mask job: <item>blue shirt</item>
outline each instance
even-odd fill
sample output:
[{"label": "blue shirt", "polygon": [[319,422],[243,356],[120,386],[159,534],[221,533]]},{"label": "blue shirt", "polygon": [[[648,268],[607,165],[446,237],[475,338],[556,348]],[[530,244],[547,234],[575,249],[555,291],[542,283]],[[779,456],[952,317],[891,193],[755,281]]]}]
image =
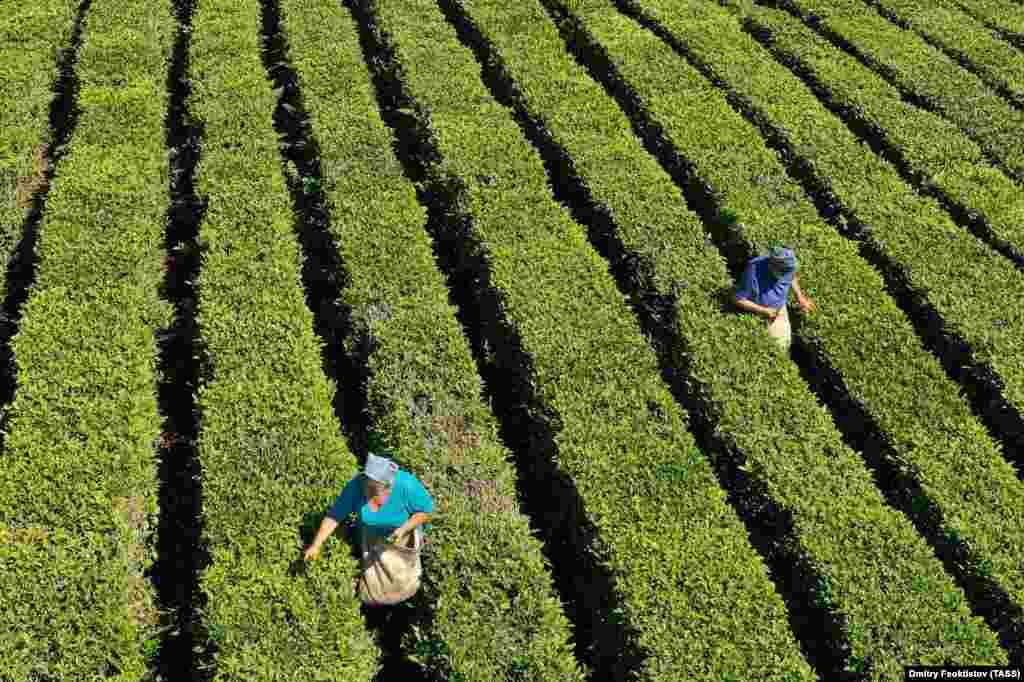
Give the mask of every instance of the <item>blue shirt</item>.
[{"label": "blue shirt", "polygon": [[[399,468],[387,502],[376,512],[369,507],[368,500],[364,494],[361,476],[357,475],[347,483],[326,515],[334,520],[339,522],[355,512],[357,523],[361,530],[369,531],[372,535],[387,536],[404,523],[416,512],[432,513],[433,509],[433,501],[426,489],[416,476]],[[429,530],[430,524],[423,524],[423,531]]]},{"label": "blue shirt", "polygon": [[789,290],[792,283],[795,271],[785,274],[781,278],[772,273],[769,267],[767,255],[754,258],[748,263],[736,292],[736,299],[746,299],[767,307],[775,309],[784,307],[788,299]]}]

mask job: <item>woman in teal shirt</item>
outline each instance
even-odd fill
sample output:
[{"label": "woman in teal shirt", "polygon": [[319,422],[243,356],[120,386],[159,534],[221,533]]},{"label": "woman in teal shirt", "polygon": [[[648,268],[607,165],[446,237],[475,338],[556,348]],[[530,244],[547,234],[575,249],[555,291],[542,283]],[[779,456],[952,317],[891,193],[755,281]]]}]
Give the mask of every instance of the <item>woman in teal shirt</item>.
[{"label": "woman in teal shirt", "polygon": [[306,549],[304,556],[306,560],[318,558],[323,544],[335,529],[340,521],[355,513],[358,531],[364,533],[364,537],[387,537],[393,542],[411,530],[420,534],[430,527],[428,523],[433,509],[433,501],[426,489],[416,476],[401,469],[390,459],[370,453],[364,472],[353,477],[346,485],[326,515],[312,544]]}]

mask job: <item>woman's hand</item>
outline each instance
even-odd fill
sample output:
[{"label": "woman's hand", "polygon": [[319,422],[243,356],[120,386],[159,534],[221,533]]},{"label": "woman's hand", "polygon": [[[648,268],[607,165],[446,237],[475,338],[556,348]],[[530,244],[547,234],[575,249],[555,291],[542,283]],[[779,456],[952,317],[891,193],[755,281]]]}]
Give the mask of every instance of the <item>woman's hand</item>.
[{"label": "woman's hand", "polygon": [[816,306],[812,300],[805,295],[801,288],[798,276],[794,276],[792,286],[797,298],[797,300],[802,312],[807,313],[814,311]]},{"label": "woman's hand", "polygon": [[303,557],[305,561],[309,561],[313,560],[318,559],[320,555],[321,549],[320,545],[314,544],[308,547],[304,552]]},{"label": "woman's hand", "polygon": [[424,512],[416,512],[403,524],[399,527],[389,536],[389,540],[396,543],[402,536],[412,531],[422,524],[426,523],[431,519],[431,514]]}]

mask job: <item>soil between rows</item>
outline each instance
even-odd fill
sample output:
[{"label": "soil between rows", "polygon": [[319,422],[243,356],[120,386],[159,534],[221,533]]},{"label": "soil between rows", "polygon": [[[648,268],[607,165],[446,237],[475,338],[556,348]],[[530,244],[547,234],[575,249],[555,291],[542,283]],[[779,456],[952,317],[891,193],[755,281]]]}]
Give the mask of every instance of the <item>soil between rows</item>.
[{"label": "soil between rows", "polygon": [[210,375],[209,363],[196,329],[197,280],[201,254],[197,237],[206,207],[195,192],[194,180],[201,153],[202,127],[187,111],[189,53],[194,0],[175,0],[176,33],[167,76],[169,106],[165,122],[165,138],[170,164],[169,205],[166,218],[164,278],[159,295],[174,306],[172,325],[158,331],[159,358],[158,409],[163,418],[163,434],[156,450],[159,467],[159,518],[156,541],[158,555],[149,575],[156,590],[159,606],[167,613],[159,651],[152,665],[160,680],[209,680],[212,676],[214,650],[198,611],[205,605],[198,583],[198,574],[209,565],[209,554],[202,540],[202,499],[201,468],[195,443],[200,429],[200,418],[193,394],[200,381]]}]

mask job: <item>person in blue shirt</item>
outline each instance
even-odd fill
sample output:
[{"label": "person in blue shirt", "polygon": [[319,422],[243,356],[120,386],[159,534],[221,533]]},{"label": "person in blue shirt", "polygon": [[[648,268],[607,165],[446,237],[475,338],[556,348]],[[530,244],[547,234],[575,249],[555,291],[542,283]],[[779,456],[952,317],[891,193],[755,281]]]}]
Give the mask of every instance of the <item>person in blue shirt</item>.
[{"label": "person in blue shirt", "polygon": [[771,248],[769,255],[753,258],[747,265],[735,292],[735,303],[740,309],[764,316],[768,321],[768,333],[782,349],[788,351],[791,344],[791,329],[786,305],[790,289],[794,291],[801,310],[806,313],[815,310],[815,304],[801,290],[797,276],[797,260],[792,249],[784,247]]},{"label": "person in blue shirt", "polygon": [[319,557],[322,545],[341,521],[354,514],[358,532],[365,534],[364,539],[369,536],[397,541],[408,532],[413,531],[421,534],[430,527],[428,522],[433,511],[433,500],[424,486],[415,475],[401,469],[389,458],[370,454],[364,471],[348,481],[323,520],[314,541],[304,552],[304,559],[309,560]]}]

